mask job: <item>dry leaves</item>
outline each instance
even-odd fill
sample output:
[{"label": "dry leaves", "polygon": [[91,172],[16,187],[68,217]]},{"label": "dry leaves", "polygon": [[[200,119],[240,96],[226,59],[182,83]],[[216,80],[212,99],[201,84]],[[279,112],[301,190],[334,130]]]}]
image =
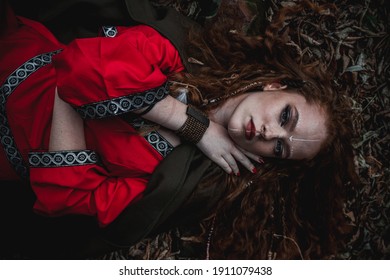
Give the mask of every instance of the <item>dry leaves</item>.
[{"label": "dry leaves", "polygon": [[[334,83],[354,104],[354,125],[357,136],[354,143],[357,169],[363,183],[363,188],[350,190],[349,199],[346,205],[346,213],[356,225],[356,230],[349,243],[348,249],[337,257],[343,259],[390,259],[390,178],[389,165],[390,91],[389,87],[390,75],[390,47],[389,24],[390,16],[384,0],[364,0],[356,1],[340,0],[334,2],[337,10],[327,10],[319,17],[308,12],[290,18],[286,27],[295,30],[288,45],[305,61],[322,60],[330,70],[335,69]],[[172,235],[180,241],[180,235],[176,230],[158,236],[154,239],[147,239],[134,246],[123,255],[110,256],[115,258],[166,259],[179,258],[180,252],[172,250]],[[245,7],[245,31],[252,34],[257,32],[262,0],[242,0],[240,5]],[[164,0],[164,5],[170,4],[185,14],[196,18],[195,10],[199,11],[199,5],[194,1]],[[272,0],[266,15],[269,21],[281,6],[294,6],[297,1],[282,1]],[[327,4],[331,1],[314,0],[320,4]]]},{"label": "dry leaves", "polygon": [[[346,207],[346,212],[356,226],[356,231],[349,243],[348,249],[337,257],[344,259],[388,259],[390,255],[390,187],[389,153],[390,103],[390,60],[389,11],[386,7],[385,1],[366,0],[356,1],[326,1],[316,0],[315,3],[322,4],[335,3],[336,10],[329,9],[319,16],[308,11],[290,18],[285,28],[290,28],[290,40],[288,44],[301,57],[302,61],[321,61],[328,67],[329,71],[335,70],[334,84],[354,103],[354,127],[357,135],[354,145],[356,156],[356,165],[364,188],[350,190],[349,197]],[[268,15],[269,21],[280,6],[293,6],[299,1],[279,1],[273,0]]]}]

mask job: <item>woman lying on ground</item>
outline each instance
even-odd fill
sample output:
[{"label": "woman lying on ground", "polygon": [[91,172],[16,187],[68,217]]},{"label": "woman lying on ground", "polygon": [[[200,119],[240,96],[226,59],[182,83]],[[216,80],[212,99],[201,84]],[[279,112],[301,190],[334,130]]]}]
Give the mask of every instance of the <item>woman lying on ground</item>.
[{"label": "woman lying on ground", "polygon": [[[208,197],[206,226],[212,229],[202,235],[214,258],[324,258],[334,253],[344,229],[343,198],[347,183],[356,184],[350,140],[349,112],[333,90],[328,77],[320,72],[317,65],[299,65],[283,50],[283,38],[277,34],[283,18],[276,19],[268,28],[265,38],[243,36],[225,16],[202,34],[191,32],[189,52],[193,54],[190,60],[198,66],[192,73],[185,72],[179,54],[169,41],[148,26],[103,28],[104,37],[77,40],[66,46],[62,45],[39,23],[9,14],[7,29],[1,39],[2,123],[2,144],[5,150],[0,154],[2,177],[9,180],[17,176],[28,180],[36,196],[35,211],[52,216],[75,214],[95,216],[102,227],[108,227],[124,219],[122,214],[137,205],[144,205],[149,192],[156,192],[164,178],[154,175],[156,167],[164,166],[163,158],[183,142],[193,143],[220,167],[208,164],[198,175],[193,185],[179,201],[173,195],[174,205],[166,212],[163,204],[158,215],[167,219],[194,201],[197,193],[214,191],[214,197]],[[175,176],[172,171],[162,176]],[[239,169],[236,161],[246,167]],[[165,220],[160,220],[154,225],[159,226]],[[185,175],[188,181],[195,178]]]}]

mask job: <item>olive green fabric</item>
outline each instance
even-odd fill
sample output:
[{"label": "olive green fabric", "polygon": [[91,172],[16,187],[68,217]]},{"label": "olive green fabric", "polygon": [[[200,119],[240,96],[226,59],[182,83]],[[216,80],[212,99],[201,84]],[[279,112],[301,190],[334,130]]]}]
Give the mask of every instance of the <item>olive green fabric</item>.
[{"label": "olive green fabric", "polygon": [[157,9],[152,6],[149,1],[131,0],[125,0],[130,17],[137,22],[145,24],[150,26],[157,30],[161,34],[170,40],[170,41],[179,52],[183,62],[187,70],[191,72],[192,65],[188,61],[185,46],[187,37],[190,29],[193,28],[201,28],[196,22],[191,20],[170,7],[162,7]]},{"label": "olive green fabric", "polygon": [[103,230],[104,239],[108,242],[119,247],[126,247],[138,241],[152,233],[185,223],[197,222],[208,213],[218,200],[223,189],[216,186],[209,186],[197,189],[199,182],[209,176],[216,176],[223,171],[208,159],[194,146],[187,144],[183,144],[176,148],[163,161],[157,168],[148,184],[147,189],[142,199],[129,205],[116,220]]},{"label": "olive green fabric", "polygon": [[[31,259],[77,259],[94,258],[117,249],[130,247],[145,237],[176,227],[195,225],[211,211],[221,197],[223,186],[213,185],[205,185],[199,188],[199,183],[203,180],[223,174],[223,171],[202,154],[197,148],[186,143],[174,149],[161,163],[157,168],[148,185],[144,197],[128,206],[115,221],[104,229],[98,228],[94,217],[86,216],[68,216],[51,218],[33,214],[31,210],[33,196],[27,186],[14,183],[11,188],[3,189],[2,194],[7,196],[6,202],[1,204],[4,213],[13,212],[5,219],[4,227],[9,238],[0,243],[0,256],[5,257],[15,254]],[[12,182],[8,182],[5,186],[11,186]]]}]

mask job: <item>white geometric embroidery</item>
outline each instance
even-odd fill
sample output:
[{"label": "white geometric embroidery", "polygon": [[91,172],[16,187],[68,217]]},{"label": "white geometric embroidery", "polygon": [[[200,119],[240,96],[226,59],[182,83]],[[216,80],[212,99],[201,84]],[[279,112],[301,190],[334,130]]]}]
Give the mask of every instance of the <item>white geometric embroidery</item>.
[{"label": "white geometric embroidery", "polygon": [[29,153],[29,161],[30,167],[54,167],[77,166],[91,164],[95,164],[99,162],[98,156],[94,151],[86,150],[80,151],[67,151],[45,152],[33,152]]},{"label": "white geometric embroidery", "polygon": [[105,37],[111,37],[111,38],[116,36],[118,32],[116,28],[117,27],[111,26],[103,26],[102,29]]},{"label": "white geometric embroidery", "polygon": [[[164,157],[166,157],[173,149],[174,148],[172,144],[161,135],[157,130],[154,130],[143,136],[146,141],[158,152]],[[128,119],[126,120],[129,124],[133,126],[133,128],[139,131],[141,128],[146,127],[151,125],[151,123],[140,117],[137,117],[130,120]]]},{"label": "white geometric embroidery", "polygon": [[5,151],[8,160],[15,170],[17,174],[23,178],[28,178],[28,169],[26,165],[23,161],[23,159],[15,144],[14,138],[10,129],[6,112],[6,100],[19,85],[30,75],[42,67],[50,63],[52,59],[52,56],[62,51],[63,50],[58,50],[38,55],[29,60],[19,67],[7,78],[5,82],[0,88],[0,141]]},{"label": "white geometric embroidery", "polygon": [[164,157],[165,157],[173,150],[173,146],[159,133],[157,131],[153,131],[143,137]]},{"label": "white geometric embroidery", "polygon": [[75,109],[80,115],[84,119],[99,119],[113,116],[117,116],[123,114],[149,106],[163,99],[168,95],[169,91],[169,83],[167,82],[162,86],[138,93],[127,96],[106,100],[85,105],[75,108]]}]

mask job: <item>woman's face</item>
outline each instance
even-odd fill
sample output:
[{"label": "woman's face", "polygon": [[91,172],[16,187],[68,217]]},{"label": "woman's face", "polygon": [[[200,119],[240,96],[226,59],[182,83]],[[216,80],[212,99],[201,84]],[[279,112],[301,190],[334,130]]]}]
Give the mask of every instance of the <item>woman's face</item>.
[{"label": "woman's face", "polygon": [[249,93],[242,99],[234,110],[228,123],[228,131],[233,140],[243,149],[254,154],[266,157],[275,157],[289,159],[309,159],[315,156],[319,151],[322,144],[327,137],[326,126],[326,115],[323,109],[319,105],[313,104],[309,104],[302,95],[281,90],[276,91],[269,91]]}]

